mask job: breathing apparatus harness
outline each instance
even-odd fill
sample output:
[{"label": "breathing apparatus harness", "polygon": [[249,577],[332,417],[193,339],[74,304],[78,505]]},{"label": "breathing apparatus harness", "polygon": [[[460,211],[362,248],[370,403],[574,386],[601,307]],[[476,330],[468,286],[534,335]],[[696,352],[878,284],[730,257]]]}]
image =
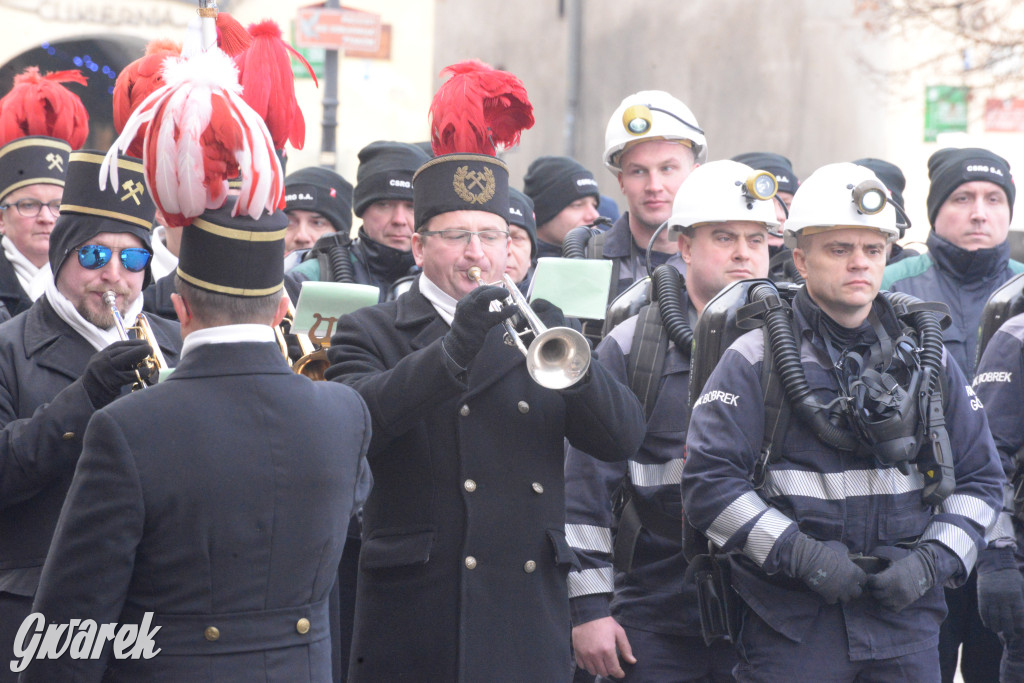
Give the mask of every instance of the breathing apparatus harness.
[{"label": "breathing apparatus harness", "polygon": [[342,283],[355,283],[355,272],[350,256],[350,251],[352,240],[346,234],[335,232],[320,237],[304,259],[317,258],[320,262],[322,277],[326,266],[330,269],[330,281]]},{"label": "breathing apparatus harness", "polygon": [[[833,343],[837,332],[820,323],[818,331],[825,339],[840,388],[840,397],[826,405],[813,398],[805,376],[791,308],[771,282],[760,282],[749,290],[749,302],[736,313],[739,328],[765,327],[765,366],[778,377],[788,408],[826,444],[835,449],[872,457],[884,466],[894,466],[907,475],[909,464],[915,464],[926,480],[922,498],[927,505],[937,505],[952,493],[955,483],[951,449],[945,423],[943,400],[945,378],[941,368],[943,323],[949,324],[948,309],[942,304],[922,302],[909,294],[882,292],[882,301],[902,327],[894,341],[886,332],[874,307],[868,317],[877,337],[875,344],[881,361],[865,368],[863,350],[853,348],[840,353]],[[765,472],[780,448],[785,430],[777,419],[767,431],[753,484],[763,486]],[[766,410],[772,410],[766,394]],[[931,449],[921,448],[927,441]]]}]

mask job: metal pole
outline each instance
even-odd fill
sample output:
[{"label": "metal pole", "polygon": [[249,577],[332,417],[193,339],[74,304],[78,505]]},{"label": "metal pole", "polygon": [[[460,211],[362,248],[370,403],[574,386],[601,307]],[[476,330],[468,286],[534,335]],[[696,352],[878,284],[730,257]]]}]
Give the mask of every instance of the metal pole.
[{"label": "metal pole", "polygon": [[[335,170],[337,161],[336,146],[337,112],[339,102],[338,95],[339,50],[326,50],[323,85],[324,90],[322,132],[322,144],[320,158],[320,165]],[[325,7],[329,9],[340,9],[340,0],[326,0]]]},{"label": "metal pole", "polygon": [[564,152],[567,157],[575,158],[577,151],[576,133],[580,106],[580,95],[582,36],[582,11],[581,0],[568,0],[567,24],[568,29],[567,101],[564,136]]}]

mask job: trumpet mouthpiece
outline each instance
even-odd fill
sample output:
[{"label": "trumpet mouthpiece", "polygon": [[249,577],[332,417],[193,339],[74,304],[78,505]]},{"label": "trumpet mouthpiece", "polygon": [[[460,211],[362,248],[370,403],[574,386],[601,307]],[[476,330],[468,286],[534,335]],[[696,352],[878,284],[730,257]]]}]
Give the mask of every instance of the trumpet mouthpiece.
[{"label": "trumpet mouthpiece", "polygon": [[108,291],[103,294],[103,300],[107,305],[112,307],[116,305],[116,295],[114,291]]},{"label": "trumpet mouthpiece", "polygon": [[482,271],[480,267],[476,266],[471,266],[467,271],[467,275],[470,279],[480,283],[482,276]]}]

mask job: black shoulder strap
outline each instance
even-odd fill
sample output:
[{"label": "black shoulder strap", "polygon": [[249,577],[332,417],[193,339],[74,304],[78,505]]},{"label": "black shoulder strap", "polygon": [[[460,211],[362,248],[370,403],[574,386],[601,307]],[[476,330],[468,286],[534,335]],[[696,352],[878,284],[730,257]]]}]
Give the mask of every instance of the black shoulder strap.
[{"label": "black shoulder strap", "polygon": [[785,395],[780,375],[775,367],[774,356],[767,331],[766,325],[764,329],[764,349],[761,376],[761,380],[765,410],[764,427],[760,457],[755,466],[752,482],[755,489],[759,489],[763,485],[768,466],[779,457],[791,414],[789,402]]},{"label": "black shoulder strap", "polygon": [[668,347],[668,332],[664,325],[658,303],[654,301],[639,312],[627,364],[627,372],[630,388],[643,405],[646,418],[650,417],[656,402]]}]

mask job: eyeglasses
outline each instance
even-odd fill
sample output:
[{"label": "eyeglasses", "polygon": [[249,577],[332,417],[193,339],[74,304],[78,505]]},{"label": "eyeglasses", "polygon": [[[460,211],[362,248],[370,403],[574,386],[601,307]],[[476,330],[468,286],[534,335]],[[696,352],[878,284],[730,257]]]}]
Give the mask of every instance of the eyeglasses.
[{"label": "eyeglasses", "polygon": [[12,203],[4,204],[0,204],[0,209],[5,210],[12,206],[15,207],[19,215],[30,218],[37,217],[45,205],[50,211],[51,215],[58,216],[60,212],[61,199],[53,200],[47,202],[43,202],[33,199],[23,199]]},{"label": "eyeglasses", "polygon": [[[89,270],[97,270],[102,268],[110,262],[114,250],[107,246],[92,244],[77,247],[78,260],[81,266]],[[134,273],[143,271],[149,263],[152,257],[152,253],[143,248],[132,247],[118,250],[121,265],[127,270]]]},{"label": "eyeglasses", "polygon": [[482,246],[505,246],[509,238],[509,233],[501,230],[491,230],[475,231],[459,229],[448,229],[437,231],[421,231],[420,234],[426,236],[437,235],[447,244],[453,246],[460,245],[464,247],[469,245],[473,237],[477,236]]}]

